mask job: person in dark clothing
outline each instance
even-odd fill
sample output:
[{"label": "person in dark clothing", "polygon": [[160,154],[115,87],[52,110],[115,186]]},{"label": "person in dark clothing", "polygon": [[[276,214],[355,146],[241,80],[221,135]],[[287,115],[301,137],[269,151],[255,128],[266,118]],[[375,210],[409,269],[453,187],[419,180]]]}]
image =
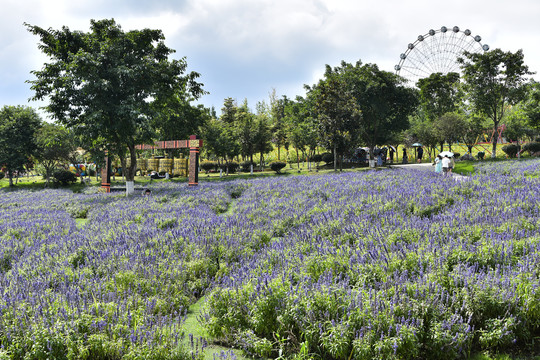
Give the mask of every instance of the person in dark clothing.
[{"label": "person in dark clothing", "polygon": [[403,157],[402,162],[403,164],[407,164],[408,162],[407,156],[407,152],[406,148],[403,148]]},{"label": "person in dark clothing", "polygon": [[423,148],[421,147],[419,147],[417,151],[417,162],[420,163],[422,162],[423,152]]}]

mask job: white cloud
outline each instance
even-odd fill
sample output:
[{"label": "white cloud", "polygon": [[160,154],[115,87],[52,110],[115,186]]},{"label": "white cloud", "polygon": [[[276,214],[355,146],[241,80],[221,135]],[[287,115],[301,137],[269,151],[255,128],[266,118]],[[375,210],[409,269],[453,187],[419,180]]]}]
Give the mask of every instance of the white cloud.
[{"label": "white cloud", "polygon": [[540,11],[540,3],[530,0],[514,0],[511,5],[502,0],[435,2],[431,0],[382,0],[377,3],[353,0],[158,0],[154,1],[138,0],[3,0],[0,27],[0,103],[26,100],[31,94],[25,81],[30,77],[29,71],[40,68],[45,59],[37,48],[37,38],[26,31],[23,22],[45,27],[59,28],[64,25],[74,29],[88,31],[91,19],[114,18],[126,30],[145,28],[158,28],[164,31],[167,45],[177,51],[176,57],[186,56],[190,70],[200,71],[205,87],[213,94],[202,99],[204,103],[220,108],[224,98],[230,96],[240,100],[247,97],[251,103],[267,99],[272,88],[291,97],[304,94],[303,84],[312,85],[323,75],[325,63],[336,67],[341,61],[354,62],[360,59],[365,63],[377,63],[381,69],[391,71],[408,44],[432,28],[457,25],[481,36],[491,46],[513,51],[523,48],[526,62],[535,71],[540,71],[540,49],[536,45],[536,37],[540,29],[536,18]]}]

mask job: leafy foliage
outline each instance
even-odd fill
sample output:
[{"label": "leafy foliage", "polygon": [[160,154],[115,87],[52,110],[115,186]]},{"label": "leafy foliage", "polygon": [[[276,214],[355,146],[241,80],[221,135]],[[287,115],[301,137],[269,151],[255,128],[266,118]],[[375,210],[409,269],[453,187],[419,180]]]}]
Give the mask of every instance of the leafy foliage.
[{"label": "leafy foliage", "polygon": [[29,107],[19,106],[4,106],[0,111],[0,165],[6,169],[11,187],[13,184],[13,177],[15,172],[24,171],[25,165],[29,163],[31,157],[35,154],[36,146],[34,138],[42,124],[40,117],[35,110]]},{"label": "leafy foliage", "polygon": [[32,72],[37,78],[30,82],[35,93],[33,99],[38,100],[48,99],[47,111],[61,124],[86,137],[88,143],[117,152],[122,160],[128,148],[132,165],[126,169],[127,180],[133,180],[136,168],[135,145],[151,141],[155,134],[151,125],[157,110],[162,116],[167,116],[166,109],[177,110],[178,103],[203,94],[202,86],[195,81],[199,75],[194,72],[184,75],[187,67],[186,60],[168,60],[173,50],[165,46],[163,33],[159,30],[144,29],[124,32],[114,20],[91,20],[90,32],[72,31],[66,27],[56,30],[25,24],[29,31],[40,38],[40,50],[51,59],[43,68]]},{"label": "leafy foliage", "polygon": [[202,169],[207,173],[208,173],[213,170],[216,170],[218,166],[218,163],[213,161],[204,161],[200,163],[201,170]]},{"label": "leafy foliage", "polygon": [[[494,130],[498,127],[509,105],[514,105],[525,98],[527,88],[525,84],[526,76],[532,74],[524,63],[524,56],[522,50],[518,50],[516,53],[504,52],[499,48],[482,53],[474,53],[464,52],[464,56],[458,59],[463,72],[465,87],[472,104],[477,112],[488,117],[492,121]],[[498,135],[496,132],[493,141],[492,157],[495,157]]]},{"label": "leafy foliage", "polygon": [[515,144],[509,144],[502,147],[502,151],[506,153],[510,158],[515,157],[520,150],[521,147]]},{"label": "leafy foliage", "polygon": [[49,123],[44,123],[36,136],[36,141],[37,149],[35,157],[45,170],[46,185],[48,185],[50,177],[53,175],[54,170],[62,164],[69,163],[76,149],[76,144],[72,133],[61,126]]},{"label": "leafy foliage", "polygon": [[286,165],[286,163],[284,162],[275,161],[275,162],[270,163],[270,167],[272,171],[274,171],[279,174],[281,171]]},{"label": "leafy foliage", "polygon": [[63,169],[59,169],[54,172],[53,175],[56,184],[58,184],[64,186],[74,183],[77,181],[77,176],[72,172],[68,170]]},{"label": "leafy foliage", "polygon": [[446,113],[452,113],[458,110],[463,95],[460,86],[460,78],[458,73],[451,72],[447,74],[437,73],[432,73],[429,77],[418,80],[420,105],[424,111],[428,119],[433,122]]},{"label": "leafy foliage", "polygon": [[530,142],[528,143],[523,145],[523,151],[525,151],[529,152],[530,155],[540,152],[540,142]]}]

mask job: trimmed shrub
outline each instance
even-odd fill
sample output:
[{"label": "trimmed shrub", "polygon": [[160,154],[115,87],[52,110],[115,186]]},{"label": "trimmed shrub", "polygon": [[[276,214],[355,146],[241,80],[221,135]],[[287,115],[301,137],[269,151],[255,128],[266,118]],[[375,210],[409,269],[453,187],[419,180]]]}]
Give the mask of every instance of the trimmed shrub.
[{"label": "trimmed shrub", "polygon": [[322,155],[320,154],[316,154],[312,156],[311,160],[312,162],[316,162],[317,163],[322,161]]},{"label": "trimmed shrub", "polygon": [[540,151],[540,142],[538,142],[534,141],[536,142],[531,142],[523,145],[523,150],[526,151],[531,155]]},{"label": "trimmed shrub", "polygon": [[242,172],[250,172],[251,170],[251,166],[252,164],[254,169],[256,166],[255,162],[245,161],[241,163],[240,166]]},{"label": "trimmed shrub", "polygon": [[520,146],[519,146],[515,144],[509,144],[502,147],[502,151],[506,153],[510,158],[516,157],[516,156],[520,149]]},{"label": "trimmed shrub", "polygon": [[67,185],[75,183],[77,180],[77,175],[72,172],[68,170],[60,169],[61,170],[57,170],[53,173],[54,183],[58,185],[67,186]]},{"label": "trimmed shrub", "polygon": [[281,171],[286,165],[286,163],[284,162],[279,161],[275,161],[271,163],[270,162],[270,167],[273,172],[274,170],[277,174],[281,173]]},{"label": "trimmed shrub", "polygon": [[333,163],[334,159],[334,155],[331,153],[325,153],[321,155],[321,160],[327,164]]},{"label": "trimmed shrub", "polygon": [[229,173],[236,173],[239,167],[239,166],[238,162],[235,161],[231,161],[226,163],[221,164],[221,168],[223,171],[227,171],[227,167]]},{"label": "trimmed shrub", "polygon": [[200,168],[204,170],[207,174],[211,171],[217,169],[218,164],[214,161],[204,161],[200,163]]}]

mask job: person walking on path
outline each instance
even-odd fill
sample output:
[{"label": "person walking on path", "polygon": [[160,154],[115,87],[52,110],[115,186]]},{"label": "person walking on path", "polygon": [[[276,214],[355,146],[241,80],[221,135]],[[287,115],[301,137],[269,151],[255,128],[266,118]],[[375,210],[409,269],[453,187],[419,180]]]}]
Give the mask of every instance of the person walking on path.
[{"label": "person walking on path", "polygon": [[437,155],[436,159],[435,157],[435,172],[437,173],[441,173],[442,171],[442,157],[440,155]]},{"label": "person walking on path", "polygon": [[442,159],[441,161],[442,165],[442,170],[444,175],[447,176],[449,172],[450,160],[448,156],[449,155],[445,155]]},{"label": "person walking on path", "polygon": [[417,162],[420,163],[422,162],[423,154],[423,147],[419,146],[421,147],[418,147],[417,154]]},{"label": "person walking on path", "polygon": [[448,159],[450,160],[449,163],[449,169],[448,171],[451,177],[453,169],[455,165],[454,156],[452,156]]}]

